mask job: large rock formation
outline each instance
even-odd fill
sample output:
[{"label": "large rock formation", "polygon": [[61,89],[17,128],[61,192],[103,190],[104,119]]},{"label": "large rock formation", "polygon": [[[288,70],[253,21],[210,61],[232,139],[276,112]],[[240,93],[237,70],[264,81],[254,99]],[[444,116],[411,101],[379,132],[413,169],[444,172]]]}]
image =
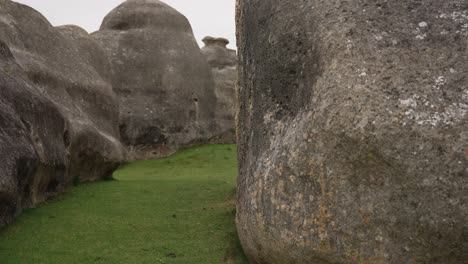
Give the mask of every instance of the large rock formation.
[{"label": "large rock formation", "polygon": [[120,130],[123,142],[130,148],[129,159],[136,159],[163,156],[172,153],[179,147],[211,138],[216,130],[214,119],[215,101],[213,81],[209,67],[196,42],[189,21],[176,10],[157,0],[128,0],[113,10],[105,18],[99,31],[92,35],[102,44],[111,60],[113,72],[112,84],[120,100]]},{"label": "large rock formation", "polygon": [[61,70],[61,74],[65,75],[68,81],[74,82],[68,87],[62,83],[62,87],[66,87],[66,93],[70,96],[65,101],[62,96],[56,98],[57,103],[69,111],[68,117],[71,121],[72,131],[70,145],[70,153],[71,157],[70,172],[72,177],[79,181],[97,180],[103,177],[110,177],[115,168],[124,160],[125,152],[120,140],[119,127],[119,107],[118,100],[112,89],[110,80],[111,76],[110,63],[102,47],[84,30],[76,26],[62,26],[57,29],[71,40],[72,46],[76,48],[77,53],[71,52],[64,57],[70,64],[72,71]]},{"label": "large rock formation", "polygon": [[216,105],[215,120],[218,130],[216,137],[212,140],[219,143],[232,143],[236,142],[235,123],[235,117],[237,97],[236,93],[237,69],[237,60],[236,51],[229,49],[225,46],[230,43],[227,39],[221,38],[206,37],[202,40],[205,44],[201,51],[208,61],[212,68],[212,73],[215,84]]},{"label": "large rock formation", "polygon": [[[28,207],[37,202],[43,201],[47,196],[62,190],[66,183],[64,178],[69,162],[67,158],[66,140],[66,132],[67,123],[55,104],[44,96],[37,88],[32,85],[16,61],[5,42],[0,41],[0,172],[0,226],[4,225],[20,213],[23,207]],[[0,5],[5,4],[0,1]]]},{"label": "large rock formation", "polygon": [[468,78],[468,4],[465,0],[379,1],[284,1],[240,0],[238,6],[238,38],[240,65],[239,155],[240,175],[238,182],[238,230],[245,251],[252,263],[264,264],[311,263],[407,263],[466,264],[468,239],[468,145]]},{"label": "large rock formation", "polygon": [[6,0],[0,0],[0,44],[1,55],[0,66],[1,106],[0,155],[1,159],[0,174],[0,226],[20,212],[22,208],[34,205],[63,190],[74,182],[94,180],[111,176],[112,171],[122,162],[124,155],[123,148],[119,141],[118,118],[118,104],[108,79],[108,64],[105,54],[87,33],[77,27],[64,27],[57,29],[51,26],[46,19],[32,8]]}]

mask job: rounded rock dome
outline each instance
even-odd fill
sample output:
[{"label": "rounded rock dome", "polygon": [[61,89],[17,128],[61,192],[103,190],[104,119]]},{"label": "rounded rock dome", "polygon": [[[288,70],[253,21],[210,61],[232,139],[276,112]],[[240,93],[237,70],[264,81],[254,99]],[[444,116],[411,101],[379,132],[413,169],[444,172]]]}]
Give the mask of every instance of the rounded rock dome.
[{"label": "rounded rock dome", "polygon": [[126,30],[142,28],[154,28],[187,32],[192,32],[192,29],[187,18],[176,10],[163,2],[156,0],[127,0],[109,13],[104,19],[100,28],[100,30]]}]

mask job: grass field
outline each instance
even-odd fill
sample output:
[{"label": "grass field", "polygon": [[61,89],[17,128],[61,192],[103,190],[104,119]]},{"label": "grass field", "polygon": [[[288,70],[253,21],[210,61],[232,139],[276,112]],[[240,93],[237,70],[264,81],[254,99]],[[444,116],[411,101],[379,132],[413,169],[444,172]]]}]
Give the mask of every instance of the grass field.
[{"label": "grass field", "polygon": [[79,185],[58,200],[43,205],[37,208],[28,210],[12,224],[0,231],[0,264],[109,263],[115,264],[122,263],[173,263],[194,264],[247,263],[238,241],[234,222],[235,210],[234,198],[235,194],[236,166],[236,145],[211,145],[187,149],[167,159],[134,162],[123,167],[113,175],[116,180]]}]

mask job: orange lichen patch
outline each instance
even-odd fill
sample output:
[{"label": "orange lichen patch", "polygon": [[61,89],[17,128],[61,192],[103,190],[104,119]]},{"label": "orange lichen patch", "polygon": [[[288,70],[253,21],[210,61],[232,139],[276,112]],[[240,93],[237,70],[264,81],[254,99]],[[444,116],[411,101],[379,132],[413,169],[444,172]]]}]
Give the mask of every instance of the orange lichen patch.
[{"label": "orange lichen patch", "polygon": [[358,251],[352,248],[345,248],[345,256],[347,260],[349,260],[350,263],[354,263],[358,261],[360,259],[360,255]]},{"label": "orange lichen patch", "polygon": [[327,207],[326,206],[322,204],[319,208],[319,210],[320,218],[328,221],[328,220],[332,219],[333,215],[329,212]]},{"label": "orange lichen patch", "polygon": [[381,264],[385,263],[385,256],[382,248],[378,250],[380,251],[376,254],[372,256],[365,256],[359,249],[353,248],[347,247],[349,248],[345,248],[345,252],[344,253],[346,260],[347,260],[351,263],[370,264]]},{"label": "orange lichen patch", "polygon": [[311,175],[313,175],[320,187],[321,194],[318,198],[318,213],[316,217],[312,219],[312,223],[315,227],[315,231],[316,231],[321,241],[320,243],[329,243],[328,234],[329,228],[336,225],[333,219],[334,216],[330,208],[336,201],[336,196],[334,190],[328,187],[327,175],[326,174],[326,169],[323,163],[324,162],[316,163],[312,161],[309,164],[311,165],[312,169]]},{"label": "orange lichen patch", "polygon": [[363,223],[366,224],[370,224],[372,221],[372,212],[369,211],[362,208],[359,208],[359,214],[361,218]]},{"label": "orange lichen patch", "polygon": [[311,168],[310,175],[311,177],[315,177],[316,175],[315,170],[314,172],[315,166],[315,162],[311,160],[309,163],[309,165]]},{"label": "orange lichen patch", "polygon": [[335,251],[334,250],[334,249],[331,245],[330,241],[328,240],[324,240],[320,241],[320,243],[318,247],[319,251],[324,252],[322,253],[327,253]]}]

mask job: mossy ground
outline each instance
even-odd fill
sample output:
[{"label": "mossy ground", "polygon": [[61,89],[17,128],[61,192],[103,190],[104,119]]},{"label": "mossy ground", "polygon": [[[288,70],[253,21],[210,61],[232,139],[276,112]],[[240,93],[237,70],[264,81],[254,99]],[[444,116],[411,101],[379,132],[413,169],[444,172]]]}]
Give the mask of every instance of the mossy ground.
[{"label": "mossy ground", "polygon": [[119,169],[114,175],[115,180],[81,185],[74,188],[58,201],[51,202],[34,209],[26,210],[23,215],[12,224],[0,231],[0,264],[10,264],[99,263],[175,263],[194,264],[247,263],[239,244],[236,233],[234,218],[235,205],[233,201],[235,193],[236,169],[236,145],[211,145],[197,147],[185,150],[172,157],[164,159],[134,162]]}]

